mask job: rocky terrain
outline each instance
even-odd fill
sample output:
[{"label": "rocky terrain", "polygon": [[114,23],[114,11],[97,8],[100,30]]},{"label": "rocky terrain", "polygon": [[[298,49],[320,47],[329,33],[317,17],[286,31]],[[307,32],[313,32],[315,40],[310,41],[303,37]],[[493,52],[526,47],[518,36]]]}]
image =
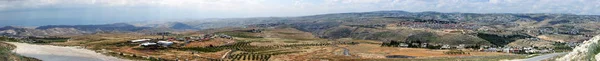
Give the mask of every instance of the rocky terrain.
[{"label": "rocky terrain", "polygon": [[568,54],[562,57],[557,59],[557,61],[596,61],[600,60],[600,44],[599,46],[600,40],[600,35],[598,35],[593,38],[585,42],[581,45],[575,48],[574,49],[573,51],[568,53]]}]

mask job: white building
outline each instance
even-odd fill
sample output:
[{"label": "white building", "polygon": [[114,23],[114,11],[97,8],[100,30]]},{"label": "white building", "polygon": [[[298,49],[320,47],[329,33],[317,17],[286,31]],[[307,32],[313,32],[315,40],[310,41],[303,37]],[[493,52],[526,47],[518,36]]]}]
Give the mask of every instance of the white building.
[{"label": "white building", "polygon": [[166,41],[158,41],[157,43],[164,47],[166,47],[170,46],[174,44],[174,42]]},{"label": "white building", "polygon": [[146,42],[141,44],[140,45],[144,47],[152,46],[156,46],[157,44],[158,43]]},{"label": "white building", "polygon": [[135,40],[131,40],[130,42],[136,43],[139,42],[143,42],[151,40],[152,39],[139,39]]}]

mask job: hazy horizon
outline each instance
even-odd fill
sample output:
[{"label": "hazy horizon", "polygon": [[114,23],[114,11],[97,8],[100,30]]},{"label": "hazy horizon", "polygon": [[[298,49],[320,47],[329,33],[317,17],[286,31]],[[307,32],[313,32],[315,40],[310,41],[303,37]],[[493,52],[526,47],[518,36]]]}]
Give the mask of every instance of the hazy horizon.
[{"label": "hazy horizon", "polygon": [[360,12],[380,11],[399,10],[411,12],[416,12],[433,11],[438,12],[485,13],[558,13],[584,15],[600,15],[600,4],[600,0],[570,0],[566,1],[558,0],[291,0],[287,1],[273,0],[2,0],[0,6],[0,26],[31,26],[54,25],[71,25],[94,24],[101,24],[131,22],[158,21],[183,20],[187,20],[213,18],[239,18],[262,17],[291,17],[313,15],[335,13]]}]

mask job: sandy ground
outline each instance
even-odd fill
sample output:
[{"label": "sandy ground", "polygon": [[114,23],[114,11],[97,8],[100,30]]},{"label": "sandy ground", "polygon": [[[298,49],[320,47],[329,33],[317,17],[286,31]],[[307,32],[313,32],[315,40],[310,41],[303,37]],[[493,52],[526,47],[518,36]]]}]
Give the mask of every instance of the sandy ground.
[{"label": "sandy ground", "polygon": [[75,47],[63,47],[59,46],[43,45],[38,45],[22,43],[8,42],[6,42],[16,46],[18,47],[12,51],[14,52],[24,56],[36,58],[45,61],[128,61],[130,60],[121,59],[114,57],[103,55],[99,53],[97,53],[91,50],[83,49]]}]

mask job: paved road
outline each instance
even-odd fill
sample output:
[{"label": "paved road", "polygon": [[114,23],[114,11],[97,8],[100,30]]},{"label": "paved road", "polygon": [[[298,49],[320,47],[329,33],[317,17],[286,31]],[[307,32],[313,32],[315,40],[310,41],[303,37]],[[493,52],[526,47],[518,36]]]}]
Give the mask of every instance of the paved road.
[{"label": "paved road", "polygon": [[47,45],[39,45],[23,43],[10,42],[6,42],[14,45],[18,48],[16,48],[12,51],[23,56],[31,57],[45,61],[129,61],[127,60],[118,58],[104,55],[91,50],[84,49],[75,47],[66,47]]},{"label": "paved road", "polygon": [[537,56],[530,58],[524,59],[510,60],[511,61],[540,61],[554,57],[560,55],[566,54],[568,52],[564,52],[560,53],[556,53],[546,54],[538,56]]}]

